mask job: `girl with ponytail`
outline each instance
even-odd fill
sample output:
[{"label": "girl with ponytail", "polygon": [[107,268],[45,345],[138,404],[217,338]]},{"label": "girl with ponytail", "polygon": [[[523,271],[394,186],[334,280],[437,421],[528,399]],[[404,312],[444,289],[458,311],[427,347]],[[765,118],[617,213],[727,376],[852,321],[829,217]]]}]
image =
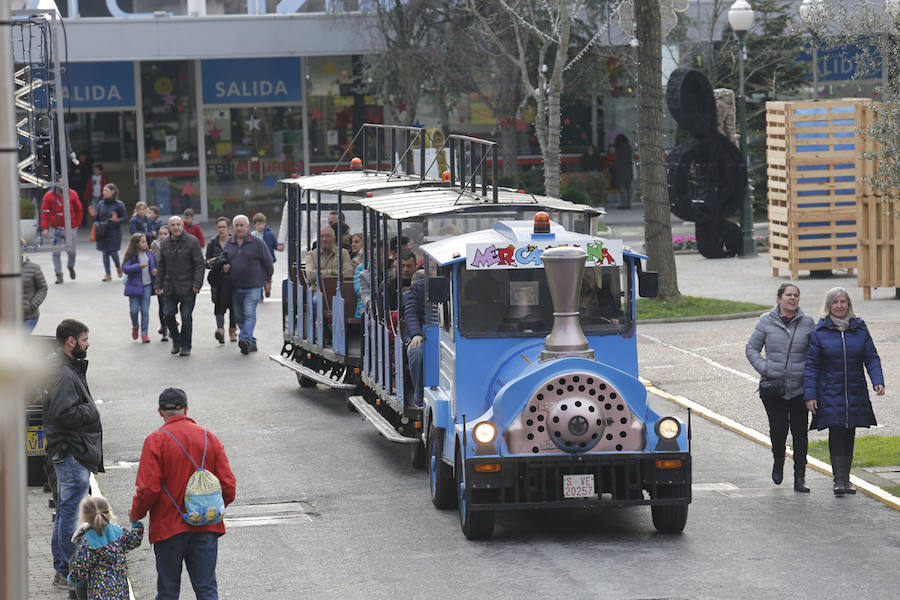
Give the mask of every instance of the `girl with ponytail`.
[{"label": "girl with ponytail", "polygon": [[143,523],[135,522],[130,529],[124,529],[114,523],[115,517],[106,498],[98,496],[86,496],[82,501],[79,509],[81,525],[72,538],[77,543],[75,554],[70,564],[68,580],[74,587],[86,581],[87,595],[88,600],[128,600],[129,596],[128,588],[126,552],[138,547],[142,541],[144,529]]}]

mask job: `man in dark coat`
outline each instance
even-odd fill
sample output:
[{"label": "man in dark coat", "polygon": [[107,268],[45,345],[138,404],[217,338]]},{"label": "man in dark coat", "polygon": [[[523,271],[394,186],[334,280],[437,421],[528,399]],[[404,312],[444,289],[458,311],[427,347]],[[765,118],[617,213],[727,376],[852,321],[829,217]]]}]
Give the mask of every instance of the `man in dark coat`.
[{"label": "man in dark coat", "polygon": [[102,431],[99,413],[90,393],[86,379],[87,362],[85,358],[89,346],[87,326],[77,320],[65,319],[57,326],[56,337],[59,347],[53,355],[52,375],[48,393],[43,402],[44,424],[47,455],[52,459],[57,479],[57,513],[55,518],[51,544],[55,573],[53,586],[66,589],[70,558],[76,548],[71,538],[76,528],[79,502],[89,491],[91,473],[103,472]]},{"label": "man in dark coat", "polygon": [[614,140],[615,156],[612,170],[614,180],[619,188],[619,202],[617,207],[621,209],[626,209],[630,208],[632,195],[633,181],[633,168],[631,143],[624,134],[618,134]]},{"label": "man in dark coat", "polygon": [[232,305],[239,330],[238,342],[241,353],[245,355],[257,349],[256,339],[253,334],[256,322],[256,310],[263,297],[263,290],[270,291],[273,272],[273,260],[268,248],[263,241],[251,235],[249,220],[245,215],[236,215],[233,220],[234,235],[227,240],[223,252],[228,261],[222,268],[223,272],[230,273],[232,285]]},{"label": "man in dark coat", "polygon": [[[160,255],[156,279],[157,285],[156,294],[164,298],[164,317],[172,337],[172,353],[190,357],[192,333],[192,314],[196,298],[202,285],[205,266],[202,249],[197,238],[184,231],[182,217],[172,216],[167,223],[171,236],[160,245]],[[181,314],[181,330],[179,331],[175,315],[177,309]]]}]

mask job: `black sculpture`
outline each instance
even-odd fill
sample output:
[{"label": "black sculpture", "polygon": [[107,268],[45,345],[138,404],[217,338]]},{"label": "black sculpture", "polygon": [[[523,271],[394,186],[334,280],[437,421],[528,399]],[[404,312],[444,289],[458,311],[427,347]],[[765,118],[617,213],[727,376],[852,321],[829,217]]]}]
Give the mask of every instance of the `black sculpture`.
[{"label": "black sculpture", "polygon": [[742,232],[737,224],[728,220],[740,207],[746,193],[747,179],[746,163],[740,149],[717,129],[717,113],[713,90],[706,76],[697,70],[680,68],[672,73],[667,84],[666,98],[669,111],[680,126],[695,138],[674,148],[667,159],[669,195],[672,212],[681,219],[695,222],[698,249],[705,258],[719,258],[735,256],[740,252],[742,245]]}]

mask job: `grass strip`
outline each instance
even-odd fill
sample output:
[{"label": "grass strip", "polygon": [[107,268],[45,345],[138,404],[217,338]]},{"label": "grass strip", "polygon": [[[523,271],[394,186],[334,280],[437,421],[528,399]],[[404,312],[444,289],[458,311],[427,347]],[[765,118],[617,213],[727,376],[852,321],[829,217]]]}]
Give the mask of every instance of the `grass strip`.
[{"label": "grass strip", "polygon": [[729,314],[756,311],[762,312],[771,309],[771,306],[753,303],[689,296],[682,296],[681,300],[672,302],[640,297],[637,301],[637,315],[639,319],[675,318]]},{"label": "grass strip", "polygon": [[[860,468],[897,465],[900,461],[900,436],[887,436],[858,436],[855,441],[853,462],[851,466]],[[809,443],[808,455],[830,463],[830,458],[827,440],[820,440]]]}]

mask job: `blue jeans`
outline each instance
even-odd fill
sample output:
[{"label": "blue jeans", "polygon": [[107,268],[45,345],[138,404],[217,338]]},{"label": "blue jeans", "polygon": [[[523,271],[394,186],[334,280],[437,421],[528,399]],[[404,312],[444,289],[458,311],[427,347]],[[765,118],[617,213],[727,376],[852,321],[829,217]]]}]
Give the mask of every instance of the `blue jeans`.
[{"label": "blue jeans", "polygon": [[423,403],[423,356],[424,342],[416,348],[411,348],[407,345],[407,357],[410,375],[413,387],[412,391],[415,404],[420,407]]},{"label": "blue jeans", "polygon": [[[66,244],[65,228],[52,228],[50,241],[52,246],[61,246]],[[62,273],[61,258],[61,251],[52,252],[52,262],[54,266],[54,271],[57,275]],[[76,247],[74,246],[70,249],[66,249],[67,257],[67,268],[73,268],[75,264],[76,254]],[[77,238],[77,234],[73,230],[73,236]]]},{"label": "blue jeans", "polygon": [[197,600],[218,600],[216,576],[217,550],[218,534],[211,532],[183,532],[165,540],[158,542],[153,546],[156,558],[157,578],[157,593],[156,600],[177,600],[180,594],[181,584],[182,562],[186,565]]},{"label": "blue jeans", "polygon": [[24,328],[26,333],[32,333],[38,321],[38,317],[30,319],[24,319]]},{"label": "blue jeans", "polygon": [[[164,297],[164,309],[167,328],[174,344],[186,349],[191,349],[192,329],[192,312],[194,308],[196,297],[195,293],[184,295],[168,295]],[[175,316],[176,310],[180,310],[181,322],[181,331],[179,332]]]},{"label": "blue jeans", "polygon": [[121,267],[118,253],[118,250],[102,250],[102,261],[106,276],[111,274],[110,265],[110,257],[117,268]]},{"label": "blue jeans", "polygon": [[149,319],[149,312],[152,293],[150,284],[148,284],[143,286],[143,294],[140,296],[129,296],[130,313],[133,328],[138,328],[138,313],[140,310],[141,322],[141,335],[148,335]]},{"label": "blue jeans", "polygon": [[246,289],[233,289],[232,310],[234,311],[236,324],[239,328],[239,339],[247,340],[251,344],[256,344],[256,339],[253,335],[256,322],[256,311],[257,305],[261,302],[263,289],[261,288],[250,288]]},{"label": "blue jeans", "polygon": [[75,550],[75,544],[70,540],[77,526],[78,512],[79,503],[89,492],[90,471],[71,456],[62,457],[54,456],[53,461],[57,479],[57,511],[51,541],[52,556],[55,570],[64,576],[68,574],[70,559]]}]

